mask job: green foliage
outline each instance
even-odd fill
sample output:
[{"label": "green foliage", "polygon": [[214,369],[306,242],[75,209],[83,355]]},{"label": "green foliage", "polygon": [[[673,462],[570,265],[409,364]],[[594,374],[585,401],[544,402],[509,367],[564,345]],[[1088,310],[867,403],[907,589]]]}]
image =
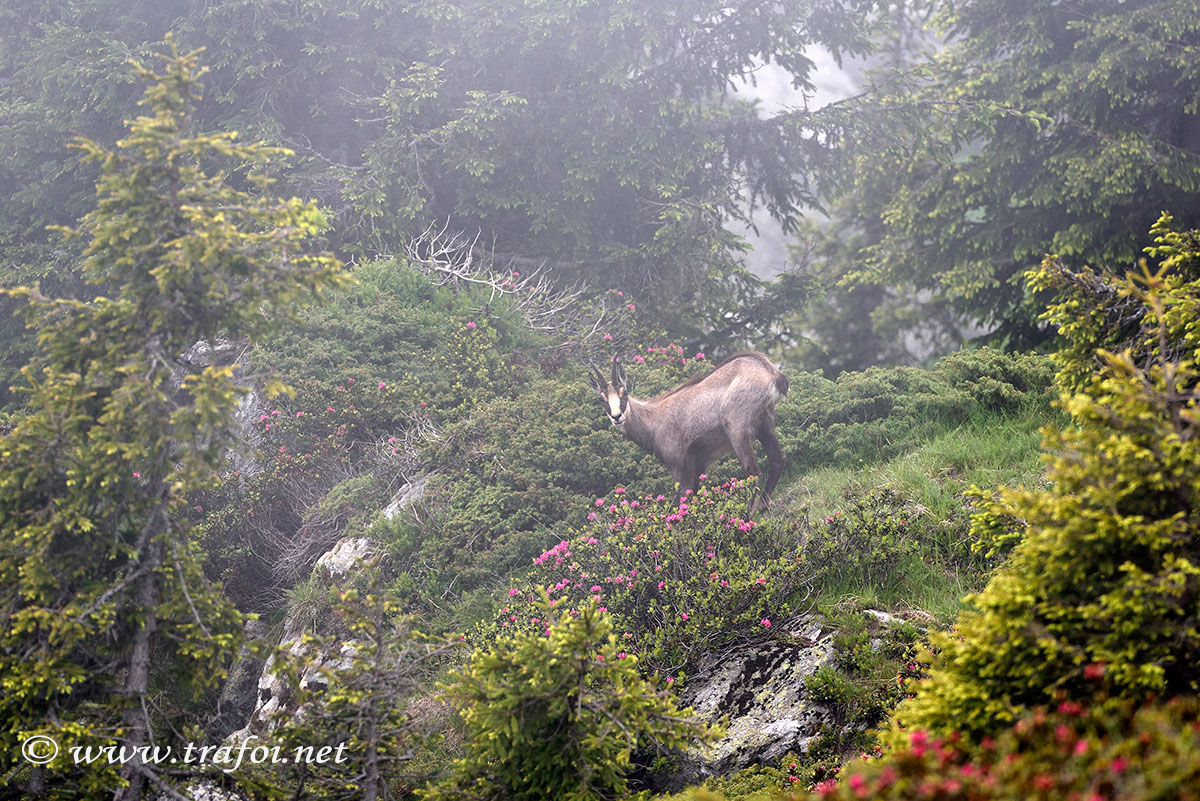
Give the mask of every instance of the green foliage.
[{"label": "green foliage", "polygon": [[441,286],[404,259],[385,259],[365,263],[351,270],[356,284],[330,296],[327,302],[304,311],[295,325],[266,342],[252,354],[253,363],[287,374],[295,384],[345,385],[349,379],[374,385],[380,381],[398,388],[399,398],[441,417],[452,414],[465,404],[476,404],[513,387],[514,352],[532,350],[544,343],[522,321],[514,299],[507,295],[492,299],[487,288]]},{"label": "green foliage", "polygon": [[[930,680],[896,715],[903,726],[985,733],[1010,720],[1019,710],[1065,697],[1085,702],[1095,691],[1097,674],[1115,699],[1195,693],[1200,685],[1200,636],[1195,625],[1200,595],[1200,549],[1196,515],[1200,454],[1194,434],[1197,417],[1196,341],[1190,319],[1194,314],[1198,281],[1155,274],[1127,278],[1122,291],[1145,305],[1143,325],[1151,348],[1148,362],[1136,363],[1130,353],[1099,353],[1101,366],[1079,393],[1062,398],[1076,425],[1063,431],[1045,430],[1050,487],[1041,491],[1005,490],[984,499],[977,528],[994,542],[1022,533],[1009,561],[973,601],[975,609],[962,616],[954,636],[939,636]],[[1068,340],[1093,334],[1085,327],[1067,332]],[[1195,251],[1180,250],[1176,258],[1195,259]],[[1072,319],[1087,315],[1082,308]]]},{"label": "green foliage", "polygon": [[248,769],[244,786],[258,785],[261,790],[277,793],[279,798],[294,798],[302,791],[305,798],[372,800],[391,797],[402,788],[412,790],[413,780],[404,767],[415,747],[428,733],[407,708],[447,654],[447,646],[428,640],[412,629],[412,618],[401,615],[398,599],[382,588],[378,566],[368,565],[352,586],[326,591],[325,605],[337,622],[324,627],[320,636],[305,635],[302,648],[277,655],[275,669],[288,677],[295,708],[282,710],[285,718],[266,742],[267,747],[278,747],[283,754],[295,754],[298,748],[329,749],[330,759],[305,763],[291,762],[265,770]]},{"label": "green foliage", "polygon": [[[378,523],[371,533],[379,540],[396,545],[393,552],[398,567],[439,598],[452,585],[457,591],[468,590],[527,566],[563,526],[583,525],[587,511],[579,499],[607,494],[618,484],[666,493],[674,486],[665,468],[613,430],[588,384],[584,368],[572,366],[529,381],[516,389],[476,403],[472,414],[451,422],[421,449],[427,467],[436,472],[417,508],[416,519],[406,515]],[[692,374],[708,369],[703,360],[683,357],[677,345],[635,351],[637,391],[651,393],[673,387]]]},{"label": "green foliage", "polygon": [[[66,755],[73,745],[117,744],[130,747],[168,740],[187,726],[186,705],[216,681],[237,640],[241,618],[203,576],[191,534],[185,498],[206,485],[233,439],[230,421],[243,393],[230,367],[213,365],[177,380],[175,359],[199,339],[259,337],[294,305],[339,280],[337,260],[307,253],[304,247],[325,225],[319,210],[310,203],[273,198],[267,191],[266,167],[280,152],[257,145],[237,145],[230,134],[189,134],[189,122],[198,91],[196,55],[177,56],[173,47],[162,75],[139,66],[134,73],[148,84],[143,104],[149,113],[130,122],[128,135],[113,151],[85,138],[77,142],[86,160],[100,166],[96,206],[70,234],[84,244],[83,275],[114,293],[88,302],[46,299],[36,288],[10,293],[27,303],[26,320],[36,329],[41,354],[24,370],[30,409],[0,443],[0,703],[0,774],[8,776],[20,762],[19,742],[33,732],[53,736],[63,748],[58,759],[26,776],[27,793],[64,797],[116,791],[118,798],[138,798],[150,769],[137,762],[77,764]],[[236,171],[254,194],[232,187],[228,171]]]},{"label": "green foliage", "polygon": [[753,499],[753,483],[733,479],[720,486],[705,487],[682,503],[660,496],[629,497],[621,487],[590,504],[587,523],[538,556],[525,582],[515,582],[495,620],[476,631],[471,638],[484,642],[505,630],[542,631],[545,627],[536,602],[542,587],[560,598],[573,613],[593,602],[610,614],[624,645],[651,670],[672,674],[691,666],[701,654],[736,638],[754,637],[769,631],[771,617],[779,620],[795,614],[796,596],[806,578],[792,553],[791,541],[770,524],[750,520],[748,508]]},{"label": "green foliage", "polygon": [[250,473],[228,470],[195,499],[203,514],[199,521],[200,540],[206,553],[206,572],[223,583],[227,592],[242,608],[265,612],[277,605],[283,590],[308,572],[316,559],[353,525],[364,525],[384,506],[399,480],[396,474],[411,469],[411,458],[400,441],[420,411],[401,388],[351,377],[333,385],[310,379],[295,387],[290,398],[281,398],[249,424],[259,453]]},{"label": "green foliage", "polygon": [[596,291],[617,287],[637,292],[677,336],[728,341],[763,332],[804,289],[780,283],[760,299],[761,282],[738,263],[745,244],[723,224],[746,216],[743,195],[789,224],[811,197],[809,174],[829,161],[829,125],[813,113],[781,114],[770,120],[733,92],[765,62],[782,67],[795,85],[812,92],[810,46],[820,44],[839,56],[869,51],[864,12],[876,4],[870,0],[826,4],[817,14],[799,0],[764,8],[755,3],[672,2],[616,7],[594,0],[559,8],[510,0],[390,4],[371,0],[312,2],[266,10],[255,0],[200,4],[101,0],[40,4],[19,0],[0,36],[0,132],[10,148],[0,180],[0,259],[30,274],[50,250],[42,229],[48,223],[70,224],[87,207],[93,175],[64,164],[61,146],[73,130],[104,139],[115,136],[133,91],[122,65],[130,54],[143,54],[169,30],[190,47],[207,47],[213,71],[197,114],[204,125],[290,145],[298,152],[275,171],[289,191],[318,199],[331,212],[334,246],[355,255],[396,252],[432,224],[471,232],[519,270],[541,266],[563,285],[581,283]]},{"label": "green foliage", "polygon": [[502,638],[486,651],[476,650],[464,671],[453,674],[446,693],[461,710],[467,730],[466,757],[455,762],[448,778],[427,788],[420,796],[427,799],[481,798],[494,799],[575,799],[579,801],[626,798],[631,754],[639,747],[675,748],[717,737],[720,732],[687,717],[687,710],[679,710],[668,692],[640,675],[637,656],[627,654],[615,635],[610,618],[591,603],[571,613],[553,608],[545,594],[539,614],[548,621],[546,630]]},{"label": "green foliage", "polygon": [[[964,320],[996,327],[991,340],[1028,347],[1046,334],[1032,323],[1040,308],[1023,306],[1021,274],[1050,251],[1069,263],[1129,264],[1137,257],[1143,233],[1163,208],[1192,209],[1200,180],[1199,20],[1193,0],[1084,0],[1068,4],[1047,0],[1014,4],[1005,0],[942,2],[935,24],[948,38],[948,46],[905,74],[883,73],[878,79],[885,88],[844,113],[856,133],[849,144],[845,191],[815,249],[813,270],[838,288],[832,300],[841,307],[822,323],[818,336],[836,367],[854,370],[881,358],[912,358],[900,344],[905,338],[943,349],[960,339]],[[842,359],[842,343],[848,341],[852,359]],[[1182,220],[1187,228],[1198,224],[1194,214]]]},{"label": "green foliage", "polygon": [[976,745],[957,738],[937,738],[920,729],[908,733],[905,741],[880,759],[850,765],[840,781],[818,785],[816,795],[791,798],[821,798],[830,801],[941,798],[951,801],[975,801],[1076,798],[1127,801],[1200,798],[1200,716],[1194,698],[1139,707],[1127,701],[1112,709],[1063,702],[1052,714],[1040,709],[1022,717],[1015,725]]},{"label": "green foliage", "polygon": [[1194,313],[1200,268],[1200,246],[1196,231],[1176,231],[1173,217],[1163,213],[1150,231],[1154,244],[1144,250],[1157,265],[1157,289],[1164,307],[1158,317],[1141,293],[1131,292],[1127,276],[1087,267],[1072,269],[1056,256],[1046,256],[1039,268],[1025,274],[1031,290],[1050,293],[1054,300],[1040,317],[1055,327],[1063,342],[1053,357],[1058,368],[1057,383],[1063,389],[1071,392],[1084,389],[1103,362],[1102,352],[1129,349],[1136,363],[1163,356],[1176,359],[1181,351],[1191,354],[1200,348],[1200,327]]},{"label": "green foliage", "polygon": [[938,361],[931,370],[905,367],[870,369],[861,373],[845,373],[834,382],[807,373],[793,374],[789,400],[777,408],[779,438],[792,471],[817,465],[859,465],[887,459],[910,450],[916,443],[988,413],[1016,413],[1032,407],[1047,407],[1053,371],[1047,358],[1030,354],[1007,355],[990,348],[957,352]]}]

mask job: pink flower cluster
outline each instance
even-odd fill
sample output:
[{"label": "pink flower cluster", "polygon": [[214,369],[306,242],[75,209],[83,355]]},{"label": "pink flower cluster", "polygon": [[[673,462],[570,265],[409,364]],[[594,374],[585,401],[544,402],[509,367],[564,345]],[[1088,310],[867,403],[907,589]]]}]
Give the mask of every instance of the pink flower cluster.
[{"label": "pink flower cluster", "polygon": [[571,554],[569,541],[563,540],[552,548],[544,552],[539,556],[533,559],[534,564],[542,564],[553,558],[555,565],[561,565]]}]

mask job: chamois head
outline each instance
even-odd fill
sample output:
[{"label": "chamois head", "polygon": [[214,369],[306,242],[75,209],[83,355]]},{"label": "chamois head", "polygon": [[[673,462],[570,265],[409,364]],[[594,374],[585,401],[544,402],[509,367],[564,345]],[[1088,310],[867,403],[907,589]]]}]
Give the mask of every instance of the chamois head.
[{"label": "chamois head", "polygon": [[614,356],[612,364],[611,381],[606,381],[598,368],[592,365],[591,385],[596,390],[604,404],[611,423],[615,426],[622,426],[627,418],[629,401],[628,392],[630,385],[623,366],[619,362],[619,358]]}]

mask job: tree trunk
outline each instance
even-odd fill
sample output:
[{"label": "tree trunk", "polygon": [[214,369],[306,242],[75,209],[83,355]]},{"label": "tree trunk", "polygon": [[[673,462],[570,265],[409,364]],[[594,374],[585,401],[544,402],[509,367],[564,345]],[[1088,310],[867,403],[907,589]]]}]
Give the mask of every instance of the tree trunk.
[{"label": "tree trunk", "polygon": [[145,782],[144,767],[141,753],[136,750],[148,744],[151,732],[150,722],[145,702],[149,689],[151,659],[157,627],[156,611],[160,594],[160,569],[163,563],[164,547],[161,537],[167,522],[166,508],[164,503],[152,511],[144,531],[149,541],[144,551],[133,611],[141,613],[144,619],[142,627],[136,632],[130,656],[125,689],[126,705],[123,716],[125,732],[121,745],[127,752],[134,751],[121,771],[121,778],[128,784],[114,793],[114,801],[141,801]]}]

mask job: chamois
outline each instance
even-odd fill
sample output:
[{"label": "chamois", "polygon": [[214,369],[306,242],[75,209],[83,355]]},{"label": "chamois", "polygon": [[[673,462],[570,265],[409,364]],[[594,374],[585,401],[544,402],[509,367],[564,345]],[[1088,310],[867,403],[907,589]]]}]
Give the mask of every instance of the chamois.
[{"label": "chamois", "polygon": [[654,456],[670,470],[682,490],[697,490],[700,476],[714,460],[733,450],[748,476],[760,474],[753,443],[756,438],[763,444],[769,469],[760,504],[766,506],[783,470],[783,453],[775,433],[775,403],[788,393],[789,380],[764,354],[749,351],[733,354],[706,375],[693,377],[678,387],[649,400],[640,400],[627,394],[631,384],[620,361],[614,356],[610,381],[606,381],[599,369],[592,365],[591,384],[603,401],[612,425],[619,427],[627,438]]}]

